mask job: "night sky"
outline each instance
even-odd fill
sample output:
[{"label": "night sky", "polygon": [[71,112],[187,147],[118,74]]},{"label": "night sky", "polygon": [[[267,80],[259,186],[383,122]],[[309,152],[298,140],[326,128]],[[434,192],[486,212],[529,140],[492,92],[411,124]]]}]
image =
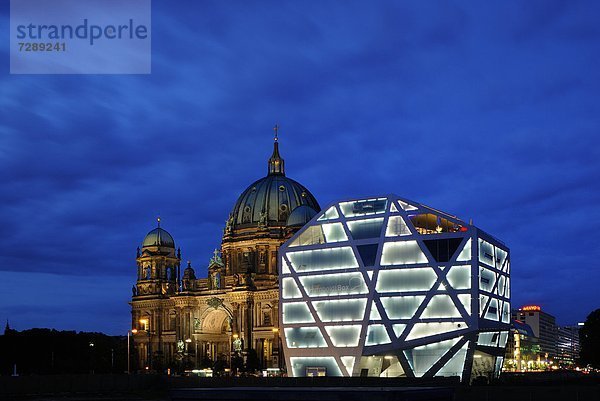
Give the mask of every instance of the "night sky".
[{"label": "night sky", "polygon": [[183,264],[189,259],[201,277],[214,248],[218,247],[227,216],[240,193],[252,182],[266,174],[275,122],[280,125],[280,145],[288,176],[307,186],[323,206],[342,198],[392,193],[457,215],[504,241],[511,248],[513,305],[538,304],[561,324],[582,322],[589,312],[599,307],[600,159],[600,1],[422,2],[314,1],[152,1],[152,75],[8,75],[8,2],[3,1],[0,15],[2,71],[0,87],[0,320],[19,330],[40,327],[124,334],[129,329],[131,288],[136,278],[135,253],[146,233],[155,227],[158,214],[182,251]]}]

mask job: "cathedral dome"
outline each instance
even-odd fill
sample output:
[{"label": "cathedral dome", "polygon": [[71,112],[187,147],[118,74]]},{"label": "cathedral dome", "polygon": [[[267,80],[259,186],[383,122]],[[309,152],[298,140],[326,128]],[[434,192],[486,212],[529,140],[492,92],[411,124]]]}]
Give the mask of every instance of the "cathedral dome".
[{"label": "cathedral dome", "polygon": [[230,216],[230,225],[238,227],[261,225],[266,226],[286,226],[288,217],[297,207],[306,206],[316,212],[320,211],[320,207],[317,201],[307,188],[292,179],[285,176],[284,161],[279,154],[277,136],[274,145],[274,151],[268,163],[268,175],[251,184],[239,197]]},{"label": "cathedral dome", "polygon": [[287,227],[303,226],[311,220],[318,212],[309,206],[307,205],[296,207],[289,216],[287,220]]},{"label": "cathedral dome", "polygon": [[164,247],[175,248],[174,238],[165,230],[160,227],[160,218],[158,221],[159,225],[158,227],[150,231],[146,236],[143,241],[142,247],[155,246],[159,246]]}]

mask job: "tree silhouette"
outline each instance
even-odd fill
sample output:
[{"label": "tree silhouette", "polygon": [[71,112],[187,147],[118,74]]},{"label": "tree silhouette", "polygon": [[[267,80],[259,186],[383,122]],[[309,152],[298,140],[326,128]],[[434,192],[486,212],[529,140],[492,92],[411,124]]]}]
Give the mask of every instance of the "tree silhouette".
[{"label": "tree silhouette", "polygon": [[596,368],[600,368],[600,309],[597,309],[588,315],[583,327],[580,330],[580,341],[581,345],[580,362],[583,365],[590,365]]}]

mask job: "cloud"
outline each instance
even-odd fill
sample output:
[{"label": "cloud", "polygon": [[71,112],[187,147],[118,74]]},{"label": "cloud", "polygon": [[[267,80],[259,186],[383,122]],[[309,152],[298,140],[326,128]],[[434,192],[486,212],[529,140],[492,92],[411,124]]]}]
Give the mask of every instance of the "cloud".
[{"label": "cloud", "polygon": [[[569,299],[589,290],[592,280],[567,280],[549,272],[573,271],[585,276],[582,266],[600,255],[582,232],[598,232],[598,190],[591,184],[599,180],[598,59],[595,44],[599,33],[594,2],[477,4],[464,9],[460,3],[416,4],[346,2],[342,7],[335,1],[301,4],[294,2],[197,2],[153,3],[153,73],[148,76],[26,76],[0,75],[0,235],[0,271],[11,276],[15,287],[41,286],[48,273],[64,279],[74,288],[84,288],[90,278],[99,284],[97,304],[86,304],[107,319],[84,324],[102,330],[116,330],[109,316],[117,310],[127,322],[127,299],[135,277],[135,250],[158,216],[201,276],[213,248],[218,247],[224,222],[238,195],[253,181],[265,175],[274,123],[281,124],[281,148],[289,176],[309,187],[323,206],[339,198],[392,192],[469,219],[507,243],[512,249],[514,295],[516,304],[538,298],[549,304],[562,322],[570,319],[568,307],[584,316],[596,306],[590,297],[577,306]],[[65,311],[59,300],[47,303],[58,327],[74,327],[83,311]],[[22,302],[27,293],[15,291],[15,304],[3,303],[6,315],[23,311],[23,326],[36,324],[35,312]],[[9,64],[5,46],[0,45],[0,54]],[[8,9],[0,10],[0,19],[7,21]]]}]

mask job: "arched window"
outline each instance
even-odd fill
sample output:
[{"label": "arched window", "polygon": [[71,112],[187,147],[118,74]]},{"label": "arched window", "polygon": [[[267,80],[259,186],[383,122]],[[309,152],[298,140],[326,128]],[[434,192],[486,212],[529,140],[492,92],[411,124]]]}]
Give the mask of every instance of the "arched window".
[{"label": "arched window", "polygon": [[145,279],[149,280],[150,278],[151,280],[151,270],[150,266],[147,266],[145,269]]}]

